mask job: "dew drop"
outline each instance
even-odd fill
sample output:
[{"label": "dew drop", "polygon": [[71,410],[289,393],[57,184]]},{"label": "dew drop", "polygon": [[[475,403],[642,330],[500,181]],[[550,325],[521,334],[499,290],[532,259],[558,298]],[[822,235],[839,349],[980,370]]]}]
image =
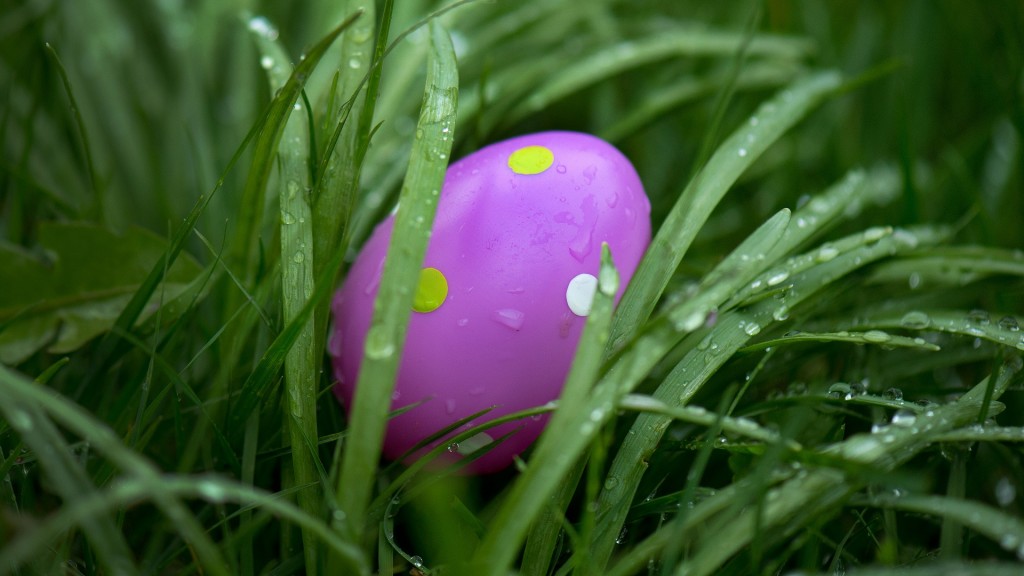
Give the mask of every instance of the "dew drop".
[{"label": "dew drop", "polygon": [[748,152],[745,148],[739,148],[737,152],[739,157],[743,157],[747,156]]},{"label": "dew drop", "polygon": [[969,312],[967,318],[968,322],[975,324],[982,325],[989,325],[991,321],[989,315],[985,310],[976,309]]},{"label": "dew drop", "polygon": [[216,503],[225,502],[227,495],[222,486],[212,481],[202,481],[197,484],[196,489],[203,498],[210,502]]},{"label": "dew drop", "polygon": [[875,343],[882,343],[891,341],[892,337],[886,332],[879,330],[871,330],[864,332],[862,336],[865,341]]},{"label": "dew drop", "polygon": [[524,321],[524,313],[520,310],[508,308],[496,310],[492,316],[492,319],[505,326],[513,330],[517,331],[522,328]]},{"label": "dew drop", "polygon": [[368,331],[365,344],[365,352],[367,356],[372,359],[381,360],[391,357],[395,351],[395,346],[390,336],[382,325],[375,325]]},{"label": "dew drop", "polygon": [[863,237],[866,242],[875,242],[886,236],[890,231],[890,229],[883,227],[874,227],[864,230]]},{"label": "dew drop", "polygon": [[296,251],[292,258],[293,262],[297,263],[301,263],[304,262],[304,253],[301,251]]},{"label": "dew drop", "polygon": [[773,319],[777,321],[784,321],[788,319],[790,311],[789,306],[783,305],[774,310],[772,314]]},{"label": "dew drop", "polygon": [[680,321],[675,323],[675,328],[680,331],[685,332],[691,332],[697,329],[704,323],[708,313],[704,311],[697,311],[690,314]]},{"label": "dew drop", "polygon": [[903,401],[903,393],[901,389],[895,387],[891,387],[884,391],[883,397],[889,400],[898,401]]},{"label": "dew drop", "polygon": [[910,289],[914,290],[920,287],[921,283],[921,278],[920,273],[914,272],[908,276],[908,285]]},{"label": "dew drop", "polygon": [[827,262],[835,258],[839,253],[838,249],[833,246],[827,244],[821,246],[816,253],[815,258],[818,262]]},{"label": "dew drop", "polygon": [[1019,323],[1015,317],[1007,315],[1002,317],[999,321],[999,327],[1005,330],[1013,332],[1018,332],[1020,329]]},{"label": "dew drop", "polygon": [[853,397],[852,387],[845,383],[840,382],[831,385],[827,392],[827,397],[836,399],[843,398],[849,399]]},{"label": "dew drop", "polygon": [[758,323],[754,322],[748,322],[744,328],[744,332],[750,336],[754,336],[761,332],[761,327]]},{"label": "dew drop", "polygon": [[260,66],[265,70],[270,70],[273,66],[274,63],[272,58],[269,56],[263,56],[260,60]]},{"label": "dew drop", "polygon": [[774,274],[767,279],[766,282],[768,286],[775,286],[783,282],[789,278],[789,271],[781,271]]},{"label": "dew drop", "polygon": [[258,34],[269,40],[276,40],[278,36],[278,32],[266,18],[261,16],[257,16],[250,19],[248,24],[249,30]]},{"label": "dew drop", "polygon": [[913,426],[916,421],[916,415],[912,412],[904,410],[897,410],[892,417],[891,422],[894,426],[907,427]]},{"label": "dew drop", "polygon": [[1016,486],[1008,477],[1004,476],[997,483],[995,489],[995,494],[997,502],[1003,507],[1008,507],[1016,500]]},{"label": "dew drop", "polygon": [[900,321],[901,326],[912,329],[922,329],[926,328],[930,325],[931,321],[930,317],[925,313],[921,311],[910,311],[903,315]]}]

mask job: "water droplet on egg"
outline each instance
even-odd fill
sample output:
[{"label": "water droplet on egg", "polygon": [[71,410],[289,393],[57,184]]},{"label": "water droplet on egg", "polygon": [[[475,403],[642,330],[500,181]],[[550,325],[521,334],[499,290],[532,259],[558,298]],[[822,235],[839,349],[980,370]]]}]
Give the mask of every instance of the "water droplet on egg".
[{"label": "water droplet on egg", "polygon": [[508,308],[499,309],[494,312],[492,319],[501,324],[513,330],[517,331],[522,328],[524,321],[524,313],[519,310]]},{"label": "water droplet on egg", "polygon": [[562,164],[558,164],[560,165],[557,165],[556,170],[559,174],[565,174],[567,170],[566,166]]}]

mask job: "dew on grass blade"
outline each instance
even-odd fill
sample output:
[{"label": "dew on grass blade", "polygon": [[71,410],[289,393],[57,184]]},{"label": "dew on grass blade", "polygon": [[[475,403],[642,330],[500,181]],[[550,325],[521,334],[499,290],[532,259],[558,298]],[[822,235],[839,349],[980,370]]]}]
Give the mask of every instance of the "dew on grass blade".
[{"label": "dew on grass blade", "polygon": [[393,355],[395,351],[395,345],[385,326],[379,325],[375,325],[370,328],[367,334],[365,346],[365,351],[368,358],[379,360],[387,359]]},{"label": "dew on grass blade", "polygon": [[931,319],[927,313],[920,311],[910,311],[903,315],[900,321],[901,326],[912,329],[923,329],[928,327],[931,323]]},{"label": "dew on grass blade", "polygon": [[879,330],[870,330],[862,334],[865,341],[873,343],[883,343],[891,341],[892,337],[886,332]]}]

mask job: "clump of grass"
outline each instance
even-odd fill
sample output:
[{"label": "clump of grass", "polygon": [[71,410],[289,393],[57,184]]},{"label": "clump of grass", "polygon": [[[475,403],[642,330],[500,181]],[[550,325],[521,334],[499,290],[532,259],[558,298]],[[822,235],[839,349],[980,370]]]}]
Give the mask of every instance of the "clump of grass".
[{"label": "clump of grass", "polygon": [[[1022,173],[1024,13],[1016,3],[891,6],[676,2],[379,2],[233,3],[60,3],[32,0],[8,8],[0,32],[4,160],[0,164],[0,573],[419,574],[773,574],[786,572],[884,574],[1017,574],[1024,556],[1021,373],[1024,255]],[[546,433],[512,470],[486,477],[460,477],[457,469],[380,462],[379,452],[411,298],[408,287],[422,256],[446,160],[503,137],[540,129],[574,129],[604,135],[634,160],[652,200],[655,239],[617,308],[613,257],[605,251],[597,296],[561,400],[509,418],[553,412]],[[330,295],[371,228],[401,196],[394,240],[405,248],[387,261],[352,421],[334,401],[324,356]],[[450,438],[468,439],[492,422]]]}]

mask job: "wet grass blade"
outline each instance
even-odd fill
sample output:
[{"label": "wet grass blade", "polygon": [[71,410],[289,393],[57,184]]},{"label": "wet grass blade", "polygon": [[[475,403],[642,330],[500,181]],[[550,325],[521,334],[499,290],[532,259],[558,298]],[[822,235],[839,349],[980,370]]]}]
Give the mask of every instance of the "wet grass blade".
[{"label": "wet grass blade", "polygon": [[[316,129],[308,119],[308,100],[303,98],[305,114],[297,107],[287,118],[278,149],[278,202],[280,213],[280,259],[283,319],[287,323],[294,322],[314,292],[313,277],[314,263],[313,222],[310,193],[312,176],[309,169],[311,150],[310,135]],[[317,437],[316,401],[320,367],[315,346],[313,317],[308,317],[285,356],[283,405],[291,449],[291,468],[295,485],[317,485],[316,455],[309,450],[305,439]],[[255,34],[263,66],[267,69],[271,94],[283,89],[291,73],[291,65],[282,46],[261,34]],[[319,571],[318,543],[313,532],[303,529],[302,535],[305,564],[308,571]],[[321,495],[314,489],[305,489],[297,494],[298,504],[308,514],[317,518],[323,511]]]},{"label": "wet grass blade", "polygon": [[387,412],[400,358],[420,267],[424,256],[452,144],[452,136],[457,106],[458,75],[453,48],[447,33],[436,21],[431,21],[431,49],[422,109],[401,199],[402,206],[397,214],[371,326],[367,335],[365,353],[358,380],[349,437],[359,438],[359,442],[348,442],[344,453],[337,493],[339,504],[345,515],[344,526],[339,526],[348,541],[358,542],[366,529],[365,516],[382,444]]},{"label": "wet grass blade", "polygon": [[[835,243],[835,251],[824,263],[817,259],[814,252],[788,259],[784,280],[788,288],[785,299],[768,298],[745,307],[719,314],[714,325],[701,338],[707,345],[696,343],[683,357],[656,389],[653,397],[670,405],[685,405],[720,367],[751,339],[780,318],[779,309],[785,306],[785,311],[812,296],[826,286],[868,263],[893,255],[899,251],[937,241],[937,237],[922,231],[911,240],[890,230],[887,234],[856,234]],[[663,417],[643,414],[637,418],[614,460],[608,474],[619,479],[612,488],[604,491],[598,499],[599,517],[604,520],[598,526],[595,557],[607,560],[627,514],[629,505],[645,469],[644,457],[653,451],[667,428],[669,421]],[[775,269],[763,273],[757,282],[763,287],[769,284],[768,279],[779,277],[780,271]]]},{"label": "wet grass blade", "polygon": [[687,186],[661,226],[633,277],[619,305],[613,325],[610,344],[613,349],[620,347],[637,332],[653,310],[666,286],[701,227],[724,195],[746,169],[791,127],[831,94],[841,84],[841,77],[834,72],[823,72],[797,82],[763,105],[743,125],[727,138]]},{"label": "wet grass blade", "polygon": [[[490,523],[489,529],[474,557],[473,569],[482,574],[504,574],[519,548],[531,523],[562,480],[565,474],[580,458],[598,430],[615,411],[612,402],[591,407],[588,401],[602,362],[602,352],[607,341],[615,295],[619,286],[619,277],[612,264],[610,252],[605,244],[602,249],[602,264],[592,310],[587,319],[577,352],[556,411],[538,442],[528,467],[523,475],[517,479]],[[537,561],[544,562],[541,554],[536,554]]]},{"label": "wet grass blade", "polygon": [[[126,474],[155,486],[160,486],[161,475],[157,468],[124,445],[112,430],[81,408],[65,398],[37,385],[4,367],[0,367],[0,390],[4,391],[6,397],[14,401],[9,403],[12,410],[19,403],[35,407],[71,432],[87,441],[95,450],[108,458],[118,468]],[[191,546],[196,556],[210,574],[227,576],[229,572],[220,550],[216,547],[192,513],[173,495],[156,488],[150,495],[156,505],[167,517],[171,524]],[[44,451],[60,448],[52,442],[42,440],[40,448]]]}]

